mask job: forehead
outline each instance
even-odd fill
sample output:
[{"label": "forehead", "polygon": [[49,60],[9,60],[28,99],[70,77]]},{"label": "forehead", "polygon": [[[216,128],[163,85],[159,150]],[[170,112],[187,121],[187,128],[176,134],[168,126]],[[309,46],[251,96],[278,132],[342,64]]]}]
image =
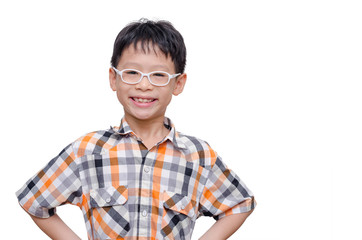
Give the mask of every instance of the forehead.
[{"label": "forehead", "polygon": [[138,42],[127,47],[123,50],[118,63],[118,66],[121,66],[131,64],[141,65],[146,67],[151,65],[154,66],[163,66],[167,65],[168,71],[174,71],[175,67],[174,63],[169,55],[165,54],[158,46],[158,45],[151,42]]}]

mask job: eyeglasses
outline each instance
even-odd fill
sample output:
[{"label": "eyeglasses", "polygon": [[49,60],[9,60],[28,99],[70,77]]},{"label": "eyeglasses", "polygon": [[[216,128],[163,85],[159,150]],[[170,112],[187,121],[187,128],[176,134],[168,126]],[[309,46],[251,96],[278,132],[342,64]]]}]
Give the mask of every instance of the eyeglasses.
[{"label": "eyeglasses", "polygon": [[120,71],[114,67],[112,67],[117,74],[121,77],[121,79],[124,83],[131,84],[137,84],[141,81],[144,76],[147,76],[148,79],[151,84],[155,86],[166,86],[170,81],[170,79],[174,78],[182,74],[180,73],[176,74],[172,74],[172,75],[166,72],[160,71],[156,71],[148,73],[142,73],[141,71],[133,69],[124,69]]}]

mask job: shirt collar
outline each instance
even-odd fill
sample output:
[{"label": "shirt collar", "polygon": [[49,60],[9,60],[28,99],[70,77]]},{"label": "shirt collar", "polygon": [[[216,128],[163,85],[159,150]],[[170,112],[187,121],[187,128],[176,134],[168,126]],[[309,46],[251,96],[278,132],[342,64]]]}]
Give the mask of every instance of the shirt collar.
[{"label": "shirt collar", "polygon": [[132,133],[133,133],[133,132],[128,124],[124,118],[122,118],[121,123],[119,127],[113,127],[112,129],[117,133],[121,135],[128,135]]},{"label": "shirt collar", "polygon": [[[165,127],[170,130],[169,134],[167,135],[163,141],[169,140],[171,142],[178,148],[184,149],[187,147],[186,146],[180,137],[178,132],[175,129],[175,127],[173,123],[169,118],[165,117],[164,118],[164,122],[163,122]],[[111,127],[111,130],[118,134],[125,136],[133,135],[136,136],[136,135],[132,130],[125,119],[126,118],[122,118],[121,123],[119,127]]]}]

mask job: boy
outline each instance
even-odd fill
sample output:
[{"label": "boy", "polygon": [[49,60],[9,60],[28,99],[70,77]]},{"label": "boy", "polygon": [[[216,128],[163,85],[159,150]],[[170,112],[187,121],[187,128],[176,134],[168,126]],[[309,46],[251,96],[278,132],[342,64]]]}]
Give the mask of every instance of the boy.
[{"label": "boy", "polygon": [[200,239],[226,239],[238,229],[255,207],[254,196],[234,173],[227,167],[205,141],[176,132],[171,120],[165,117],[165,111],[173,96],[182,93],[187,77],[184,71],[186,60],[186,50],[182,36],[169,22],[141,20],[128,25],[119,33],[115,41],[109,76],[111,89],[116,92],[118,98],[124,109],[124,115],[120,126],[87,134],[69,145],[43,169],[26,183],[17,193],[19,203],[27,211],[38,226],[52,239],[80,239],[58,216],[54,211],[57,206],[67,203],[79,206],[82,210],[87,229],[89,239],[190,239],[196,219],[201,216],[213,216],[217,221]]}]

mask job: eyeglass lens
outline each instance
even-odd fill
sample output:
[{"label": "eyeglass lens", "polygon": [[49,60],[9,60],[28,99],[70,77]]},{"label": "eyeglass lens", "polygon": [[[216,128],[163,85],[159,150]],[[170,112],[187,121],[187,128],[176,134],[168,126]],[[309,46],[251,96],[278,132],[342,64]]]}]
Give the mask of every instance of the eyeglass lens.
[{"label": "eyeglass lens", "polygon": [[[124,70],[122,74],[122,79],[127,82],[130,83],[136,83],[141,80],[142,76],[142,73],[134,70]],[[160,72],[154,72],[150,74],[150,81],[154,84],[160,85],[168,83],[169,77],[166,73]]]}]

